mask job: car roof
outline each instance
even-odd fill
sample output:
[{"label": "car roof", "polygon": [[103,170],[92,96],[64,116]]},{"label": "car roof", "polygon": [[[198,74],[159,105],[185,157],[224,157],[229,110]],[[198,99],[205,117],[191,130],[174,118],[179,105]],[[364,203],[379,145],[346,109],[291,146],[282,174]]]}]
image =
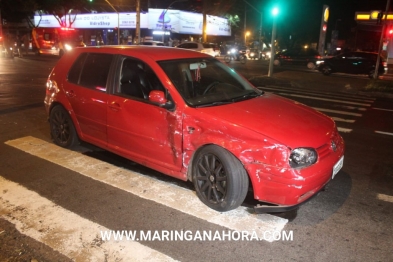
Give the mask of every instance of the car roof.
[{"label": "car roof", "polygon": [[161,46],[154,46],[134,45],[129,46],[106,46],[86,47],[76,48],[75,52],[109,53],[114,54],[130,55],[136,57],[142,58],[147,56],[151,59],[155,61],[167,60],[187,58],[211,58],[211,56],[203,53],[197,52],[191,50],[171,47]]}]

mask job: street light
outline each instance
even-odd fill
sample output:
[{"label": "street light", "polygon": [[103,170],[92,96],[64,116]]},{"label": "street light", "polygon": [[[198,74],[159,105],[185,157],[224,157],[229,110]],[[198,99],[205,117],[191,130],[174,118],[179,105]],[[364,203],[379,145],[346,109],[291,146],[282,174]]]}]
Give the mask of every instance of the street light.
[{"label": "street light", "polygon": [[186,2],[189,0],[176,0],[172,2],[161,15],[162,17],[162,32],[163,30],[162,38],[162,42],[164,42],[165,32],[165,16],[168,10],[174,3],[181,2]]},{"label": "street light", "polygon": [[250,34],[250,33],[248,30],[245,34],[245,44],[247,47],[247,38]]},{"label": "street light", "polygon": [[120,45],[120,17],[119,13],[114,7],[108,0],[105,0],[105,2],[107,2],[113,10],[117,13],[118,17],[118,22],[117,33],[118,45]]},{"label": "street light", "polygon": [[278,14],[279,10],[276,6],[272,9],[273,21],[272,35],[271,42],[271,54],[269,66],[268,77],[271,77],[273,73],[273,66],[275,55],[275,46],[276,28],[276,17]]}]

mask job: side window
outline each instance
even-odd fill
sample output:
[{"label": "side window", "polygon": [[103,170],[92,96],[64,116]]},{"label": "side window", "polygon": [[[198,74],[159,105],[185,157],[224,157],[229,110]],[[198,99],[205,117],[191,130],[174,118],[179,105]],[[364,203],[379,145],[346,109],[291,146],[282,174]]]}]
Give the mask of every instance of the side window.
[{"label": "side window", "polygon": [[79,84],[79,80],[80,74],[82,71],[83,65],[87,55],[87,53],[82,53],[77,59],[72,66],[68,74],[68,81],[75,84]]},{"label": "side window", "polygon": [[106,89],[107,80],[110,69],[114,55],[109,54],[89,53],[86,58],[83,67],[80,77],[79,81],[79,85],[89,88],[98,90],[105,91]]},{"label": "side window", "polygon": [[120,81],[119,85],[117,89],[117,93],[141,99],[148,100],[150,91],[155,90],[165,91],[165,90],[158,78],[152,69],[147,65],[143,62],[139,60],[130,58],[125,58],[122,63],[120,77]]}]

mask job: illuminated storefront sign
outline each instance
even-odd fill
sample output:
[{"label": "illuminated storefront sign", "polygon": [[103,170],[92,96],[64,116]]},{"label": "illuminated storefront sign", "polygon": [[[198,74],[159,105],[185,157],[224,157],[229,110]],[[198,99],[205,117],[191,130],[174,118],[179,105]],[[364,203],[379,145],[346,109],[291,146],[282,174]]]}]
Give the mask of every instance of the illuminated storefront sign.
[{"label": "illuminated storefront sign", "polygon": [[[187,12],[178,10],[154,9],[149,9],[149,13],[141,13],[140,18],[140,27],[155,30],[156,32],[161,31],[166,34],[170,32],[174,33],[189,34],[195,34],[202,35],[203,14]],[[92,14],[79,14],[75,17],[71,16],[71,20],[75,18],[75,20],[71,27],[73,28],[88,29],[113,29],[118,27],[118,19],[119,17],[120,27],[122,29],[136,29],[136,13],[120,13],[118,17],[117,13],[94,13]],[[231,36],[231,29],[227,19],[215,16],[207,15],[207,34],[210,35]],[[53,15],[44,15],[41,17],[36,15],[34,18],[35,25],[39,27],[60,27],[59,23]],[[67,15],[64,19],[64,21],[69,21],[69,16]]]}]

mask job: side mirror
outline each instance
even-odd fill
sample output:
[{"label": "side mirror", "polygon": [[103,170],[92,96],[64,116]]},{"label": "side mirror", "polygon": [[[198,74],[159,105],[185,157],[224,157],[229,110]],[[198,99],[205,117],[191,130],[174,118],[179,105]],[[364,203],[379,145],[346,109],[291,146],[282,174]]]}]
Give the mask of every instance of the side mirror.
[{"label": "side mirror", "polygon": [[162,91],[156,90],[152,90],[154,91],[150,91],[149,96],[149,101],[157,104],[161,107],[169,110],[173,110],[174,109],[174,105],[172,101],[168,101],[165,96],[165,93]]},{"label": "side mirror", "polygon": [[161,105],[166,103],[167,101],[167,100],[163,91],[154,90],[149,93],[149,101],[156,103]]}]

